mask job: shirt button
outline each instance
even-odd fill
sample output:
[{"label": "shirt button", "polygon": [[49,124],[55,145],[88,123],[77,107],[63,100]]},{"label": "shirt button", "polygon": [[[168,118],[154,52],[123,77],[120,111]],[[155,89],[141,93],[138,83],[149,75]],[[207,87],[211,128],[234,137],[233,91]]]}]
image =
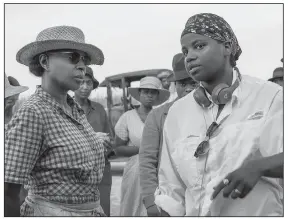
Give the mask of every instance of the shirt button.
[{"label": "shirt button", "polygon": [[98,170],[99,169],[95,166],[93,169],[94,172],[97,172]]},{"label": "shirt button", "polygon": [[84,126],[82,125],[78,125],[79,130],[84,130]]}]

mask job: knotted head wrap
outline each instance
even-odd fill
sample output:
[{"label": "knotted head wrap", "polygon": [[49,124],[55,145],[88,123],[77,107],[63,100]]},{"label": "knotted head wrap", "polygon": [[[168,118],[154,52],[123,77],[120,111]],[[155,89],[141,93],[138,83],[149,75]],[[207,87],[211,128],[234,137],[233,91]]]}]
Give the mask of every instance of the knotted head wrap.
[{"label": "knotted head wrap", "polygon": [[182,33],[181,38],[186,34],[191,33],[193,33],[206,36],[213,39],[221,42],[225,42],[227,41],[231,42],[232,50],[232,55],[233,67],[236,66],[236,62],[241,54],[242,52],[235,34],[229,24],[221,17],[217,15],[209,13],[200,13],[202,14],[197,14],[189,18]]}]

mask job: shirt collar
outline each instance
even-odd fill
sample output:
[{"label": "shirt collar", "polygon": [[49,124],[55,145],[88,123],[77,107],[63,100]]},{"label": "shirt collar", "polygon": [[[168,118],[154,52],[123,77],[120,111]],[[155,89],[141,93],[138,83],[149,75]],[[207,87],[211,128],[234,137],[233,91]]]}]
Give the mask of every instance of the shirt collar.
[{"label": "shirt collar", "polygon": [[[44,91],[40,84],[39,86],[38,84],[35,94],[37,95],[43,100],[49,104],[53,107],[58,110],[64,110],[63,108],[48,92]],[[73,108],[77,108],[76,109],[81,115],[85,113],[84,112],[81,108],[68,93],[67,96],[67,104]]]},{"label": "shirt collar", "polygon": [[91,104],[91,100],[89,99],[87,99],[89,106],[90,107],[92,108],[90,109],[96,110],[92,103]]},{"label": "shirt collar", "polygon": [[[236,100],[239,104],[239,98],[240,88],[240,84],[234,91],[232,95],[232,104],[236,103]],[[212,104],[208,108],[212,107],[212,105],[213,107],[215,103],[213,102],[212,97],[207,91],[204,87],[202,83],[200,81],[200,85],[199,86],[203,87],[206,95],[211,102]],[[236,81],[237,77],[237,73],[233,68],[233,75],[232,84]],[[241,80],[240,83],[241,85]]]},{"label": "shirt collar", "polygon": [[[89,108],[94,109],[92,110],[96,110],[96,109],[89,98],[87,98],[87,100]],[[82,109],[80,105],[76,100],[75,96],[73,96],[74,101],[78,104],[81,109]]]}]

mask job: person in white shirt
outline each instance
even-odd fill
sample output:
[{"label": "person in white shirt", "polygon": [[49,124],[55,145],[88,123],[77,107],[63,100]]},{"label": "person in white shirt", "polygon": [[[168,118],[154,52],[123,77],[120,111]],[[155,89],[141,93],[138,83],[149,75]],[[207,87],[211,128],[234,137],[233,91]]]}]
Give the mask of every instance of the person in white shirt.
[{"label": "person in white shirt", "polygon": [[155,203],[163,216],[283,216],[283,205],[280,200],[283,196],[283,189],[280,185],[280,181],[283,176],[283,92],[281,87],[272,83],[245,75],[241,75],[235,64],[242,52],[237,39],[229,24],[222,18],[213,14],[205,13],[195,15],[188,19],[181,37],[182,51],[185,57],[185,64],[188,74],[196,81],[200,82],[200,87],[174,103],[170,109],[164,125],[163,134],[163,141],[159,171],[159,185],[155,193]]}]

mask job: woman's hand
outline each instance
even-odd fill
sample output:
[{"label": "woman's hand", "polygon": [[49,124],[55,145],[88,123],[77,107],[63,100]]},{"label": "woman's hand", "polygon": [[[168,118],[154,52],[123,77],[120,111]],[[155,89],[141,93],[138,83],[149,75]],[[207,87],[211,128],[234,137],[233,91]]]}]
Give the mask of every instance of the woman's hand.
[{"label": "woman's hand", "polygon": [[108,152],[112,151],[113,145],[110,139],[105,139],[104,138],[103,145],[105,148],[107,152]]},{"label": "woman's hand", "polygon": [[227,198],[231,195],[232,200],[233,199],[240,198],[244,198],[254,187],[260,178],[263,174],[263,173],[257,162],[252,161],[243,166],[231,173],[226,176],[217,186],[213,188],[215,190],[214,191],[211,198],[212,201],[223,189],[223,197]]},{"label": "woman's hand", "polygon": [[113,145],[112,140],[109,135],[108,133],[96,132],[96,135],[99,140],[103,142],[102,143],[105,149],[105,153],[110,152],[112,149]]}]

